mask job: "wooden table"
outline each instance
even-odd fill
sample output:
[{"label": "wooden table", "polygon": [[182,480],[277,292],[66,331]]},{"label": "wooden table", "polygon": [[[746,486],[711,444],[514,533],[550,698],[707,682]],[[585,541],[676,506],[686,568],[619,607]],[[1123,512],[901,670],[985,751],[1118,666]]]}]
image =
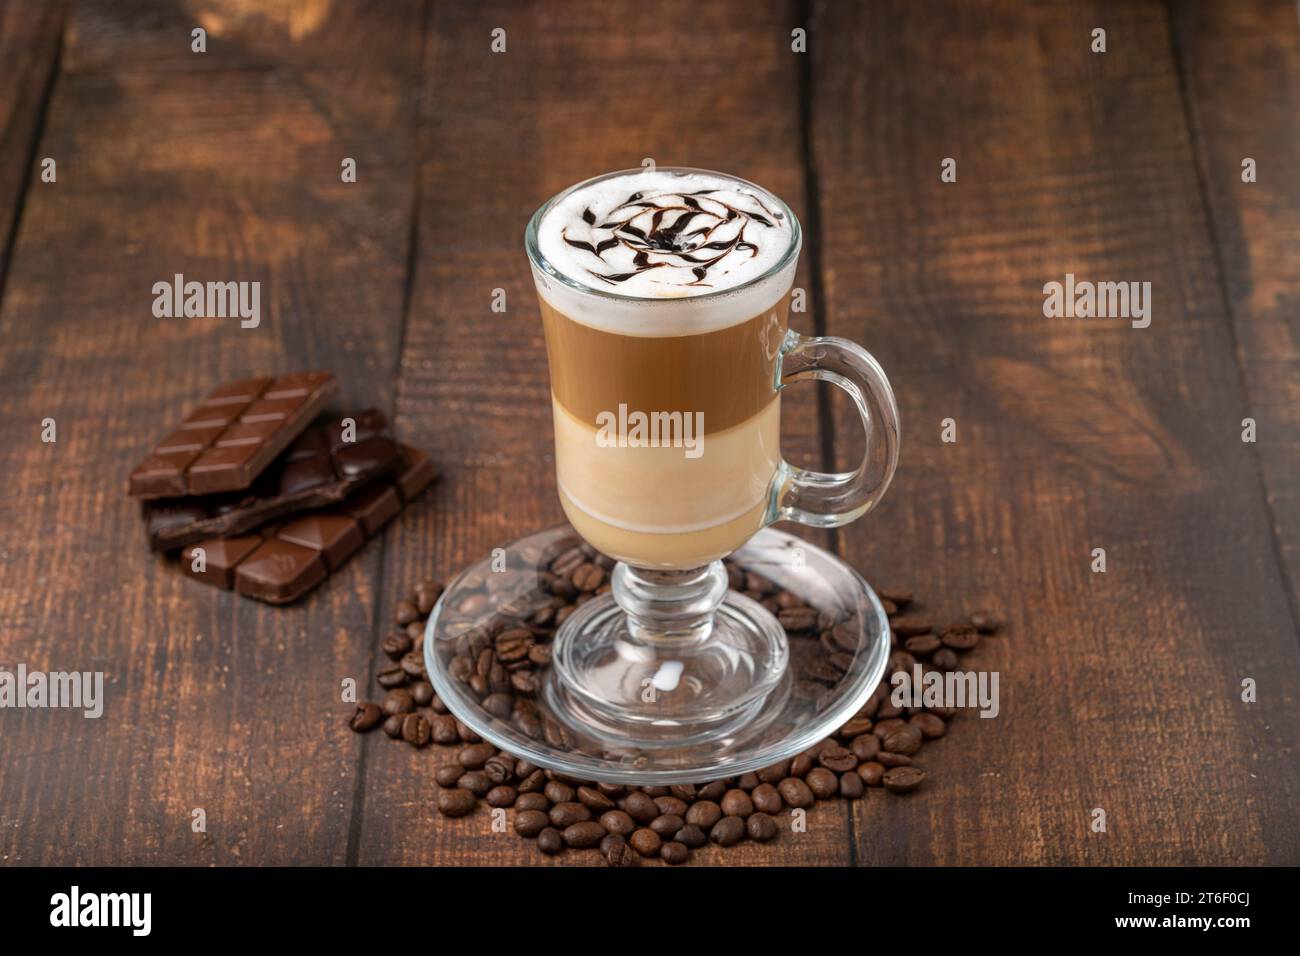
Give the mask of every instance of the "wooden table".
[{"label": "wooden table", "polygon": [[[30,2],[0,2],[0,513],[0,664],[107,672],[107,714],[95,721],[64,711],[0,711],[0,861],[8,864],[547,863],[528,842],[490,832],[486,813],[448,822],[432,808],[434,755],[347,730],[340,681],[368,686],[397,599],[412,585],[562,518],[555,492],[544,348],[521,236],[532,209],[569,182],[643,161],[726,169],[769,186],[799,211],[809,234],[798,283],[812,301],[796,328],[858,339],[882,361],[898,392],[904,429],[903,463],[879,511],[826,540],[873,581],[913,586],[937,617],[988,604],[1005,614],[1006,635],[986,641],[971,660],[1002,675],[1001,717],[962,717],[924,756],[932,780],[914,796],[819,805],[806,835],[695,856],[699,864],[1212,864],[1300,862],[1300,591],[1300,35],[1294,3],[621,2],[306,2]],[[434,451],[442,482],[306,602],[279,610],[192,584],[147,550],[124,477],[173,411],[229,377],[319,366],[338,370],[347,402],[387,408],[403,437]],[[853,462],[862,437],[840,397],[803,386],[786,403],[786,455],[823,468]],[[263,282],[263,322],[153,318],[151,286],[174,276]],[[1153,322],[1044,317],[1043,285],[1069,274],[1094,281],[1150,281]],[[207,53],[191,53],[191,29],[206,29]],[[42,419],[56,419],[57,443],[40,441]],[[1242,158],[1256,160],[1258,182],[1241,182]],[[356,159],[357,183],[340,182],[344,158]],[[957,182],[940,181],[943,159],[957,159]],[[1091,52],[1093,28],[1106,29],[1107,52]],[[806,30],[807,53],[791,51],[794,29]],[[1257,442],[1241,441],[1245,417],[1256,420]],[[506,53],[492,52],[493,29],[506,30]],[[44,158],[56,160],[57,182],[42,181]]]}]

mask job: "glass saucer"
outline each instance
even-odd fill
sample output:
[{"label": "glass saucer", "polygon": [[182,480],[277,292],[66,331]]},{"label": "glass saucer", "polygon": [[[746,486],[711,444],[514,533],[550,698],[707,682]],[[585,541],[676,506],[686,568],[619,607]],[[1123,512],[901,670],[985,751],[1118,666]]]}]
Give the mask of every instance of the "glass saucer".
[{"label": "glass saucer", "polygon": [[687,734],[668,746],[656,741],[643,746],[602,728],[601,720],[562,683],[549,655],[557,624],[573,612],[571,588],[550,571],[581,559],[606,569],[605,589],[613,562],[596,553],[566,524],[521,539],[470,566],[450,583],[428,619],[423,647],[427,672],[440,698],[457,718],[486,740],[518,758],[579,779],[636,785],[700,783],[762,768],[799,753],[835,731],[857,713],[883,677],[891,647],[887,617],[875,593],[855,571],[836,556],[789,533],[767,527],[726,560],[733,585],[744,584],[751,597],[774,607],[777,592],[788,591],[817,612],[785,613],[788,665],[769,693],[755,700],[742,720],[730,723],[724,733]]}]

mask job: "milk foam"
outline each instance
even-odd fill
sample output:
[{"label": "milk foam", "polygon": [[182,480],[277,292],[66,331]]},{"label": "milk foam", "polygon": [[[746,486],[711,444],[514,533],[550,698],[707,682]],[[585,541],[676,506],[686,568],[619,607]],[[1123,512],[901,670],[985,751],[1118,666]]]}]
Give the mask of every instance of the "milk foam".
[{"label": "milk foam", "polygon": [[699,171],[681,172],[663,169],[636,171],[579,186],[552,205],[540,222],[537,241],[541,254],[556,272],[604,295],[586,295],[535,269],[539,291],[555,308],[582,324],[632,335],[672,335],[706,331],[744,321],[774,306],[788,290],[793,280],[795,257],[779,272],[752,284],[780,262],[798,233],[798,224],[779,200],[761,189],[726,176]]}]

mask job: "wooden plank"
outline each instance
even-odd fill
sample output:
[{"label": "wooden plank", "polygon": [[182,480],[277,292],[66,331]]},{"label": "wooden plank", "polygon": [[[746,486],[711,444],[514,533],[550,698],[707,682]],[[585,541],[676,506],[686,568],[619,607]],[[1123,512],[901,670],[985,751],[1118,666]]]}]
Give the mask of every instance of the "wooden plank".
[{"label": "wooden plank", "polygon": [[11,251],[14,231],[24,195],[33,178],[31,165],[38,131],[57,66],[66,7],[62,2],[37,5],[19,0],[4,0],[0,5],[0,63],[5,64],[4,82],[0,84],[0,293],[3,289],[4,274]]},{"label": "wooden plank", "polygon": [[[339,5],[310,23],[228,4],[220,22],[208,21],[209,52],[189,53],[191,19],[182,4],[120,4],[105,0],[78,6],[40,150],[59,159],[59,184],[33,191],[25,211],[0,320],[0,473],[29,494],[0,501],[0,661],[36,669],[103,670],[107,675],[106,716],[94,721],[66,712],[5,711],[0,717],[0,859],[10,863],[340,863],[345,861],[360,743],[344,725],[339,682],[366,679],[381,585],[381,545],[373,544],[298,607],[272,608],[196,585],[149,553],[124,480],[130,468],[178,412],[221,380],[262,372],[329,366],[338,371],[345,401],[391,407],[400,338],[414,175],[414,106],[421,52],[422,7],[418,2]],[[194,279],[262,281],[262,322],[243,330],[236,319],[154,319],[151,285],[178,272]],[[340,162],[357,158],[358,183],[340,183]],[[56,419],[58,443],[40,443],[40,421]],[[207,833],[191,832],[193,809],[206,810]]]},{"label": "wooden plank", "polygon": [[[1259,454],[1273,522],[1273,531],[1286,565],[1294,608],[1300,605],[1300,484],[1295,479],[1300,470],[1300,134],[1295,121],[1300,112],[1300,28],[1295,4],[1279,1],[1248,4],[1183,3],[1173,6],[1175,34],[1201,175],[1236,337],[1237,357],[1245,380],[1249,414],[1257,421]],[[1244,159],[1256,161],[1257,182],[1242,182]]]},{"label": "wooden plank", "polygon": [[[1247,406],[1183,110],[1166,11],[1155,3],[999,5],[819,3],[813,24],[813,125],[830,330],[860,340],[880,358],[898,390],[904,429],[904,456],[893,490],[879,511],[844,532],[847,554],[875,580],[900,580],[935,596],[937,616],[985,604],[1003,609],[1009,636],[984,641],[974,665],[1002,673],[1002,715],[988,722],[962,716],[950,737],[922,753],[932,783],[906,800],[869,801],[855,813],[858,859],[865,863],[1292,864],[1300,860],[1296,627],[1274,550],[1255,449],[1239,441]],[[1091,281],[1151,281],[1154,312],[1150,328],[1134,330],[1126,320],[1046,319],[1042,286],[1069,273]],[[835,435],[842,463],[851,461],[857,425],[839,408]],[[1090,53],[1091,29],[1107,28],[1108,53]],[[958,159],[957,183],[939,181],[943,158]],[[1259,681],[1259,702],[1242,703],[1241,681]],[[1090,554],[1106,548],[1107,573],[1090,573]],[[1107,833],[1090,831],[1094,807],[1107,811]],[[957,443],[940,441],[945,418],[957,422]],[[1232,61],[1250,54],[1217,33]]]},{"label": "wooden plank", "polygon": [[[565,5],[562,17],[550,7],[505,3],[437,4],[431,33],[435,40],[427,86],[430,140],[425,144],[415,290],[405,344],[398,406],[400,427],[436,452],[443,472],[435,511],[395,529],[384,578],[392,584],[381,603],[386,616],[404,589],[430,574],[448,578],[467,562],[563,518],[555,493],[546,357],[522,236],[529,215],[549,196],[573,182],[652,158],[659,164],[723,169],[763,183],[803,210],[798,59],[789,50],[793,8],[735,2],[617,4],[584,1]],[[445,821],[434,810],[431,757],[372,734],[368,741],[360,863],[540,863],[546,859],[512,833],[492,835],[485,807],[463,820]],[[701,860],[731,863],[848,861],[845,811],[827,804],[811,815],[809,833],[768,848],[702,851]],[[814,389],[795,389],[785,404],[785,453],[802,465],[816,460],[818,449]],[[507,52],[491,53],[491,30],[506,30]],[[507,293],[507,314],[490,311],[494,288]],[[559,862],[591,863],[591,854],[570,853]],[[811,318],[801,314],[792,324],[810,332]],[[693,47],[691,37],[708,37],[707,50]],[[807,265],[797,282],[808,285]]]}]

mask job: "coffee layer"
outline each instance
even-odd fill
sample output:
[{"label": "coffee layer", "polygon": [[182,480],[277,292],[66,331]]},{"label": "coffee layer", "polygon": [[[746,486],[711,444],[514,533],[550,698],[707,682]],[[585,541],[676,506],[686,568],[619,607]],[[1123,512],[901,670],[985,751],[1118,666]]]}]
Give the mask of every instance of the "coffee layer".
[{"label": "coffee layer", "polygon": [[620,335],[574,321],[542,299],[540,304],[545,329],[553,396],[575,419],[595,428],[602,413],[616,413],[622,404],[632,411],[702,413],[705,434],[729,429],[756,415],[773,401],[778,353],[786,332],[789,292],[768,310],[734,325],[695,335],[669,336]]}]

